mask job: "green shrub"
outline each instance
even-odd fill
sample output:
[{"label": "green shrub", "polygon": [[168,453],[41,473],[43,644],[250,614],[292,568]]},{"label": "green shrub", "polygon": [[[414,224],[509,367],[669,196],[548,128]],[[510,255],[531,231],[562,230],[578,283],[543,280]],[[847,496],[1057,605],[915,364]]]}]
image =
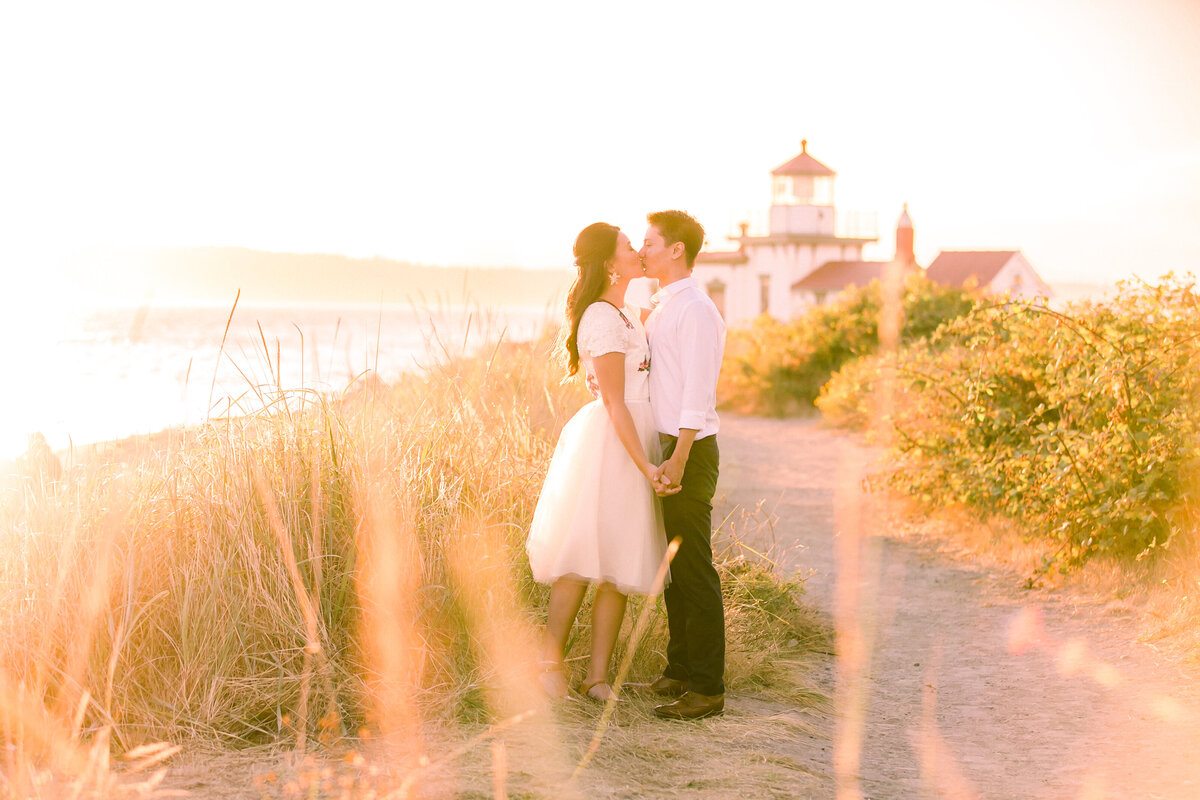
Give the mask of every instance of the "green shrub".
[{"label": "green shrub", "polygon": [[[854,359],[874,353],[878,347],[878,322],[882,305],[882,284],[877,280],[862,288],[851,288],[833,304],[816,308],[792,322],[780,322],[764,315],[746,327],[729,331],[718,396],[724,407],[744,413],[756,413],[779,416],[810,410],[822,387],[837,370]],[[929,336],[942,322],[966,314],[976,302],[972,293],[962,289],[939,286],[917,275],[909,275],[903,284],[901,299],[904,317],[900,341],[909,343]]]},{"label": "green shrub", "polygon": [[[980,308],[939,328],[934,336],[895,354],[849,365],[831,380],[816,403],[831,423],[858,428],[881,422],[895,454],[891,485],[928,503],[958,502],[983,514],[999,514],[1015,520],[1034,535],[1055,542],[1046,555],[1046,566],[1069,568],[1100,552],[1123,558],[1141,557],[1169,542],[1189,517],[1191,498],[1185,488],[1198,464],[1197,353],[1200,331],[1192,285],[1167,277],[1158,286],[1123,285],[1112,302],[1074,306],[1064,313],[1030,303],[1004,303]],[[891,381],[892,406],[877,420],[875,407],[884,381]]]}]

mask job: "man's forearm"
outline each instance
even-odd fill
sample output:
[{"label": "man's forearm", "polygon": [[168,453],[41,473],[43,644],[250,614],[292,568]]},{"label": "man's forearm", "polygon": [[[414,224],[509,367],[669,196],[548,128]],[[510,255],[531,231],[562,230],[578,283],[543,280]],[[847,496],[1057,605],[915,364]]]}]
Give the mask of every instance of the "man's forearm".
[{"label": "man's forearm", "polygon": [[679,434],[675,448],[670,458],[678,464],[681,472],[686,463],[690,454],[690,450],[697,434],[698,430],[693,429],[681,428]]}]

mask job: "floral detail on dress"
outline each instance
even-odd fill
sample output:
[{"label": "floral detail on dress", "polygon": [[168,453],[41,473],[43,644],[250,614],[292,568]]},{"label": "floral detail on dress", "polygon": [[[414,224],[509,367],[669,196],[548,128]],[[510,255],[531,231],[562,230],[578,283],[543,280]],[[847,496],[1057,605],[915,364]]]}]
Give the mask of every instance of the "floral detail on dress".
[{"label": "floral detail on dress", "polygon": [[648,354],[639,365],[637,368],[637,372],[649,372],[650,370],[651,360]]}]

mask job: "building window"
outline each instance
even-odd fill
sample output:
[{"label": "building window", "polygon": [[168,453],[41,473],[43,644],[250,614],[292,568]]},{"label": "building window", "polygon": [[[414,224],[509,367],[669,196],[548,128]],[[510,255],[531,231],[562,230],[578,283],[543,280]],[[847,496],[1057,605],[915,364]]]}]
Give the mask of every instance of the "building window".
[{"label": "building window", "polygon": [[770,295],[770,275],[764,274],[759,276],[760,282],[760,313],[765,314],[769,313],[770,305],[769,301]]},{"label": "building window", "polygon": [[791,188],[791,179],[785,176],[776,176],[773,181],[774,190],[773,195],[773,202],[778,205],[787,204],[791,202],[792,195]]},{"label": "building window", "polygon": [[815,180],[813,176],[809,175],[801,175],[792,177],[791,194],[790,203],[797,204],[808,205],[815,203]]},{"label": "building window", "polygon": [[825,205],[830,206],[834,205],[833,179],[829,176],[818,176],[813,178],[812,200],[811,202],[816,205]]},{"label": "building window", "polygon": [[719,280],[713,280],[707,284],[706,289],[709,296],[723,319],[725,318],[725,284]]}]

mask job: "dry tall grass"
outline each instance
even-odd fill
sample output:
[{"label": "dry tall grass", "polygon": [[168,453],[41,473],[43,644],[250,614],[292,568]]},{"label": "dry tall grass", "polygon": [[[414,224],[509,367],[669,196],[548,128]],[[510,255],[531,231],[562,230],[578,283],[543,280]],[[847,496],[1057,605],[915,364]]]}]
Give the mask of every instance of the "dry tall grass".
[{"label": "dry tall grass", "polygon": [[[413,771],[428,763],[421,732],[429,720],[486,724],[528,707],[529,674],[522,674],[546,592],[529,577],[522,544],[560,426],[588,397],[579,384],[563,385],[548,337],[531,345],[500,344],[480,356],[451,358],[390,387],[364,379],[336,398],[254,385],[264,411],[169,435],[157,446],[132,453],[126,448],[99,449],[52,483],[27,478],[6,488],[0,506],[0,733],[8,747],[4,788],[15,797],[55,775],[100,797],[117,794],[110,778],[81,779],[102,752],[127,753],[146,743],[200,741],[227,746],[289,741],[299,751],[369,731],[400,742]],[[768,564],[731,545],[723,564],[730,607],[730,685],[783,685],[778,656],[800,653],[819,632],[796,599],[800,583],[774,578]],[[660,670],[665,625],[655,605],[645,644],[633,653],[631,675],[645,678]],[[573,647],[581,654],[587,640],[586,608]],[[622,664],[630,641],[620,644],[613,662]],[[134,780],[123,785],[132,793],[150,786]],[[634,620],[651,600],[631,603]]]}]

